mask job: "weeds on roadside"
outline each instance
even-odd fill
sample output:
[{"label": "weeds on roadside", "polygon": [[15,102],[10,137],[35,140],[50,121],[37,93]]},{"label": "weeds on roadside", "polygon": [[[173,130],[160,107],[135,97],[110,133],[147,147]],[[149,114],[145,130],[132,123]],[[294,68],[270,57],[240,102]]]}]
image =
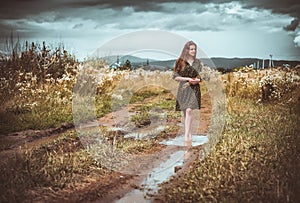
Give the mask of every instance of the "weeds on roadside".
[{"label": "weeds on roadside", "polygon": [[[191,170],[170,187],[164,189],[165,201],[168,202],[296,202],[300,199],[296,189],[299,188],[299,177],[297,173],[300,167],[299,162],[300,157],[297,148],[300,145],[298,135],[300,131],[299,126],[299,103],[298,99],[300,95],[299,80],[288,81],[288,86],[286,80],[280,81],[286,85],[277,85],[277,91],[283,93],[281,98],[274,98],[267,103],[256,102],[261,92],[258,87],[259,82],[253,77],[239,78],[241,75],[234,79],[229,75],[224,75],[229,78],[226,90],[228,96],[227,99],[230,109],[225,128],[220,140],[215,149],[204,160],[200,160],[195,164]],[[250,81],[255,81],[244,88],[240,82],[245,80]],[[270,70],[269,74],[274,73],[278,74],[277,70]],[[287,91],[281,88],[289,88],[290,86],[294,87]],[[284,72],[279,74],[284,76]]]}]

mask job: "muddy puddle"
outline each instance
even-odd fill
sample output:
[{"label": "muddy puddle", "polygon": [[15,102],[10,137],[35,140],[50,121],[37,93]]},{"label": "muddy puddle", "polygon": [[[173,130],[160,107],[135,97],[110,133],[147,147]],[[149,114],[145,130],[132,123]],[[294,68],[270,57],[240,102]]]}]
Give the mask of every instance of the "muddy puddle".
[{"label": "muddy puddle", "polygon": [[136,189],[128,193],[123,197],[117,201],[115,202],[119,203],[146,202],[150,202],[152,201],[151,196],[152,196],[158,191],[159,187],[158,185],[170,179],[171,176],[175,174],[174,169],[176,166],[180,166],[183,165],[184,158],[184,154],[185,152],[181,150],[174,153],[170,155],[168,160],[167,161],[162,163],[151,172],[140,185],[140,189]]},{"label": "muddy puddle", "polygon": [[[181,146],[185,146],[184,136],[182,134],[181,136],[177,136],[177,137],[173,139],[167,140],[160,142],[160,144],[168,145],[171,146],[169,145]],[[193,147],[197,146],[202,145],[207,142],[208,142],[208,137],[205,135],[193,135],[192,140],[192,145]]]},{"label": "muddy puddle", "polygon": [[[199,132],[192,137],[192,142],[190,146],[186,146],[184,136],[180,134],[183,132],[183,124],[177,137],[164,140],[158,143],[167,146],[163,150],[148,157],[144,157],[141,161],[138,156],[137,158],[133,156],[131,164],[127,164],[124,170],[127,170],[130,172],[137,171],[138,179],[127,193],[123,194],[114,201],[119,203],[126,202],[150,202],[154,201],[155,195],[160,188],[160,184],[167,181],[180,170],[186,168],[187,165],[193,161],[199,152],[198,146],[205,144],[208,140],[208,136],[205,134],[201,134],[198,130],[199,126],[199,122],[194,122],[193,130]],[[119,116],[115,113],[105,118],[81,126],[81,130],[90,128],[94,128],[101,123],[101,125],[106,127],[106,131],[111,133],[118,132],[125,139],[131,138],[136,139],[150,139],[155,137],[165,129],[165,123],[159,119],[152,119],[151,124],[138,128],[128,119],[132,114],[132,112],[124,116]],[[121,110],[118,114],[122,115]],[[123,167],[119,169],[122,171]]]},{"label": "muddy puddle", "polygon": [[[184,150],[182,148],[178,148],[178,151],[172,152],[165,161],[160,163],[158,166],[154,167],[150,173],[144,177],[144,179],[137,188],[131,191],[115,202],[119,203],[146,202],[152,202],[152,199],[156,192],[160,189],[159,185],[164,182],[169,180],[176,172],[177,168],[182,168],[187,161],[187,159],[191,159],[191,157],[187,157],[187,153],[191,153],[192,148],[188,148]],[[184,146],[184,136],[182,135],[173,139],[165,140],[160,143],[169,146]],[[194,135],[192,141],[192,147],[202,145],[208,141],[207,136],[201,135]]]},{"label": "muddy puddle", "polygon": [[161,132],[165,129],[165,126],[161,125],[154,125],[156,126],[147,127],[136,130],[133,132],[129,133],[124,136],[124,138],[132,138],[137,139],[152,138],[159,134]]}]

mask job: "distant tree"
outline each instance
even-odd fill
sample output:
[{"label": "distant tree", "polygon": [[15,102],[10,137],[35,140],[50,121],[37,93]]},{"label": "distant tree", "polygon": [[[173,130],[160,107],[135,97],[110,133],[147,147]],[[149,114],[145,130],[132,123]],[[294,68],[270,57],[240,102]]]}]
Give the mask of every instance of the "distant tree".
[{"label": "distant tree", "polygon": [[218,70],[217,71],[221,72],[222,74],[226,73],[226,72],[225,68],[220,67],[216,69]]},{"label": "distant tree", "polygon": [[121,69],[126,70],[131,70],[131,62],[127,59],[125,63],[123,64],[123,68]]}]

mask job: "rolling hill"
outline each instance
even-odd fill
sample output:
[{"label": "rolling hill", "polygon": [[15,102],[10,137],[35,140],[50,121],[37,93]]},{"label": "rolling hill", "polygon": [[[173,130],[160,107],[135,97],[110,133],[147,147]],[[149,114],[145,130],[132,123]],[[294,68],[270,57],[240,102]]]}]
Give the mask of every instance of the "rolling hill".
[{"label": "rolling hill", "polygon": [[[247,66],[252,66],[256,68],[260,68],[264,67],[265,68],[269,67],[269,59],[264,60],[257,58],[233,58],[215,57],[210,58],[205,58],[201,59],[204,65],[214,68],[221,68],[230,70],[236,68]],[[139,68],[143,68],[149,70],[166,70],[173,69],[176,59],[170,60],[157,60],[153,59],[141,58],[129,55],[124,56],[120,57],[115,56],[111,56],[105,59],[111,64],[116,63],[118,59],[119,64],[124,64],[126,60],[129,60],[131,64],[134,69]],[[295,67],[296,65],[300,65],[300,61],[277,60],[273,60],[273,66],[284,66]]]}]

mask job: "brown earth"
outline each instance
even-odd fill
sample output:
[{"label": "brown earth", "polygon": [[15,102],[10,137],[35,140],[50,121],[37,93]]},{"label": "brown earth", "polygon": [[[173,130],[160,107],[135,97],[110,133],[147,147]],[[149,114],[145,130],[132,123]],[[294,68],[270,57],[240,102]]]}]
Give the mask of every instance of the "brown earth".
[{"label": "brown earth", "polygon": [[[95,174],[91,174],[85,178],[85,181],[80,184],[75,185],[71,188],[66,188],[59,190],[54,190],[50,188],[40,188],[29,191],[30,196],[34,202],[110,202],[120,198],[133,189],[141,188],[140,183],[145,177],[145,175],[138,175],[122,174],[118,172],[112,171],[104,175],[98,176]],[[10,135],[1,136],[2,141],[10,144],[0,148],[0,167],[8,160],[14,157],[17,152],[26,144],[27,151],[34,147],[46,143],[59,137],[61,133],[73,128],[75,127],[71,124],[65,124],[58,128],[36,131],[31,130],[9,134]],[[211,104],[209,94],[207,93],[202,96],[202,107],[200,110],[200,122],[197,130],[205,135],[208,131],[211,114]],[[183,167],[176,168],[176,174],[179,175],[185,172],[193,163],[197,157],[198,151],[202,148],[201,147],[196,147],[189,151],[190,154],[187,158]],[[115,121],[114,116],[116,113],[110,113],[99,119],[99,124],[107,126],[115,126]],[[149,151],[146,153],[158,153],[158,151],[165,150],[164,146],[158,144],[158,148],[154,148],[153,151]],[[129,106],[125,111],[131,111],[135,108],[144,104],[142,103],[136,103]],[[172,132],[167,136],[170,138],[174,137],[183,132],[183,128],[178,132]],[[156,97],[145,99],[145,103],[153,102],[162,98]],[[175,125],[181,123],[181,119],[177,118],[169,121]],[[124,120],[118,120],[118,124],[123,124],[128,121],[128,117],[124,116]],[[116,114],[122,114],[123,109]]]}]

